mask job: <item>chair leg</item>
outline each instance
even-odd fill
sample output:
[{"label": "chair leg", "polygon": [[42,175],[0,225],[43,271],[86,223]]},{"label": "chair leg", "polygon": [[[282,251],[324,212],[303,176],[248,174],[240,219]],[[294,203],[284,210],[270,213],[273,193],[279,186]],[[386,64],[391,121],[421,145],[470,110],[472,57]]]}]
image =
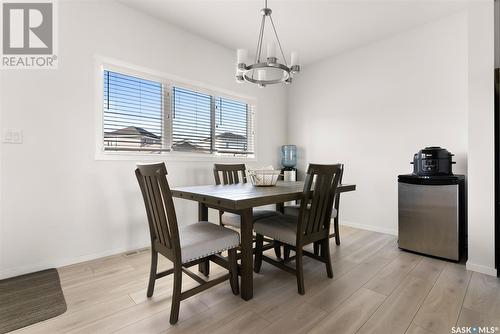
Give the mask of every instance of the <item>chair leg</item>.
[{"label": "chair leg", "polygon": [[326,265],[327,275],[329,278],[333,278],[333,272],[331,258],[329,246],[330,245],[329,238],[327,238],[323,240],[322,251],[323,254],[321,255],[325,258],[326,262]]},{"label": "chair leg", "polygon": [[263,235],[257,234],[256,235],[256,239],[255,254],[254,267],[254,271],[255,273],[259,273],[261,268],[262,261],[263,245]]},{"label": "chair leg", "polygon": [[274,249],[276,257],[279,259],[281,258],[281,244],[280,242],[275,240],[274,243]]},{"label": "chair leg", "polygon": [[220,226],[224,226],[223,222],[222,221],[222,216],[224,212],[223,211],[219,211],[219,224]]},{"label": "chair leg", "polygon": [[289,259],[290,257],[291,248],[286,244],[284,244],[284,250],[283,257],[285,261]]},{"label": "chair leg", "polygon": [[170,316],[170,324],[174,324],[177,323],[179,314],[181,298],[182,280],[182,273],[181,264],[174,264],[175,268],[174,269],[174,280],[173,289],[172,302]]},{"label": "chair leg", "polygon": [[205,277],[207,277],[209,276],[210,268],[210,261],[208,260],[203,261],[200,265],[202,269],[201,271]]},{"label": "chair leg", "polygon": [[314,242],[313,244],[314,254],[318,256],[319,256],[320,252],[320,244],[318,242]]},{"label": "chair leg", "polygon": [[237,253],[236,249],[229,249],[228,252],[229,267],[230,283],[232,291],[234,295],[239,295],[238,271],[237,257]]},{"label": "chair leg", "polygon": [[152,247],[151,256],[151,261],[150,274],[147,292],[147,296],[148,298],[152,296],[154,291],[156,276],[157,272],[158,254]]},{"label": "chair leg", "polygon": [[299,294],[304,295],[305,293],[304,281],[303,266],[303,254],[302,247],[303,246],[299,245],[296,248],[296,273],[298,290]]},{"label": "chair leg", "polygon": [[340,238],[339,223],[338,214],[337,217],[334,218],[334,227],[335,239],[336,245],[340,245]]}]

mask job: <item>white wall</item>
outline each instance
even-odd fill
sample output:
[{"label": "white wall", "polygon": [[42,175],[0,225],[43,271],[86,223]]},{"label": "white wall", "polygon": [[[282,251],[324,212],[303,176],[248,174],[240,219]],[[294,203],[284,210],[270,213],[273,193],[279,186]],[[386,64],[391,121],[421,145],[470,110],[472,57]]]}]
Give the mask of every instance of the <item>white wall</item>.
[{"label": "white wall", "polygon": [[305,68],[289,92],[288,141],[299,146],[300,167],[303,172],[308,162],[343,162],[346,166],[344,182],[357,184],[356,192],[345,194],[342,199],[341,222],[347,224],[382,232],[397,234],[397,175],[411,173],[412,169],[410,162],[415,152],[427,146],[443,146],[455,154],[454,173],[465,173],[467,169],[466,153],[467,149],[467,13],[461,12],[392,37],[342,54]]},{"label": "white wall", "polygon": [[[95,55],[110,57],[126,62],[250,96],[258,98],[257,125],[258,160],[248,165],[278,164],[280,147],[286,138],[285,109],[285,91],[279,87],[262,90],[248,85],[239,85],[234,82],[234,52],[196,37],[164,23],[117,4],[87,1],[79,3],[59,2],[59,68],[55,70],[31,71],[0,71],[2,126],[24,130],[24,143],[20,145],[2,144],[0,172],[1,176],[0,277],[13,275],[53,266],[62,265],[144,246],[149,242],[144,208],[134,173],[135,161],[94,161],[96,130],[96,100]],[[165,157],[171,186],[213,183],[211,168],[214,161],[172,161]],[[176,201],[177,214],[181,223],[192,222],[197,219],[197,204],[184,201]]]},{"label": "white wall", "polygon": [[494,174],[494,46],[494,22],[493,1],[471,3],[469,7],[469,44],[468,53],[469,61],[468,65],[469,71],[468,79],[469,95],[468,106],[469,110],[468,177],[469,181],[468,192],[468,225],[469,256],[467,264],[468,269],[489,274],[496,276],[494,246],[494,187],[495,183]]}]

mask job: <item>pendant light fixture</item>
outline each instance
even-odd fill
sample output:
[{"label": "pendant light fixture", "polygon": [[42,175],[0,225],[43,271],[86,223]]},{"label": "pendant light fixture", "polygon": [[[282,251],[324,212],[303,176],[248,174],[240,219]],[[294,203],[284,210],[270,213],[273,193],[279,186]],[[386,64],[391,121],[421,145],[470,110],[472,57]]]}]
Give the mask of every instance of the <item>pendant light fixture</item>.
[{"label": "pendant light fixture", "polygon": [[[267,5],[267,0],[265,0],[265,7],[260,12],[262,16],[254,64],[249,62],[247,49],[237,49],[237,58],[236,79],[238,83],[247,82],[259,85],[261,87],[271,84],[283,83],[288,84],[292,83],[293,75],[300,72],[299,57],[297,52],[291,52],[290,66],[288,64],[271,15],[272,11]],[[275,42],[269,42],[267,45],[267,52],[265,60],[262,60],[263,57],[262,52],[266,20],[270,21],[274,34]],[[278,47],[281,59],[277,55],[276,44]]]}]

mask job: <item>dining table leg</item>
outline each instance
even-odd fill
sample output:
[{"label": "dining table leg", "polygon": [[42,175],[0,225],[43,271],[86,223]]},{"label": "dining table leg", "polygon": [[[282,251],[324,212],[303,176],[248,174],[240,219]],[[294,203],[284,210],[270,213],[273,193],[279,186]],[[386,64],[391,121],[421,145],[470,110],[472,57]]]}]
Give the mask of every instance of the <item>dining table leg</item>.
[{"label": "dining table leg", "polygon": [[275,204],[276,208],[276,211],[281,213],[284,214],[284,203],[282,202],[278,203]]},{"label": "dining table leg", "polygon": [[[203,203],[199,202],[198,209],[198,219],[200,222],[203,221],[207,222],[208,220],[208,207]],[[210,262],[211,261],[207,260],[198,265],[198,269],[203,275],[207,277],[209,276]]]},{"label": "dining table leg", "polygon": [[240,230],[241,236],[241,297],[245,300],[250,300],[253,296],[253,219],[252,208],[246,209],[240,212],[241,222]]}]

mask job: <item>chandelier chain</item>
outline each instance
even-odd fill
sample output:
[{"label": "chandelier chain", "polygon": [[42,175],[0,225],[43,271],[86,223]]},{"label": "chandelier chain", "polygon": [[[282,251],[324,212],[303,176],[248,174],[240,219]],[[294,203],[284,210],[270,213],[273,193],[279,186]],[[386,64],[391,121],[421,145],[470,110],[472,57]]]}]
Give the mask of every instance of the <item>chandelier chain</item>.
[{"label": "chandelier chain", "polygon": [[262,19],[259,36],[257,47],[256,58],[256,63],[260,62],[261,56],[262,47],[264,30],[265,30],[265,16],[263,16]]},{"label": "chandelier chain", "polygon": [[[276,30],[272,16],[270,16],[270,20],[274,31],[275,36],[277,40],[280,51],[286,66],[288,66],[285,55],[284,54],[282,46]],[[266,1],[267,3],[267,0]]]}]

